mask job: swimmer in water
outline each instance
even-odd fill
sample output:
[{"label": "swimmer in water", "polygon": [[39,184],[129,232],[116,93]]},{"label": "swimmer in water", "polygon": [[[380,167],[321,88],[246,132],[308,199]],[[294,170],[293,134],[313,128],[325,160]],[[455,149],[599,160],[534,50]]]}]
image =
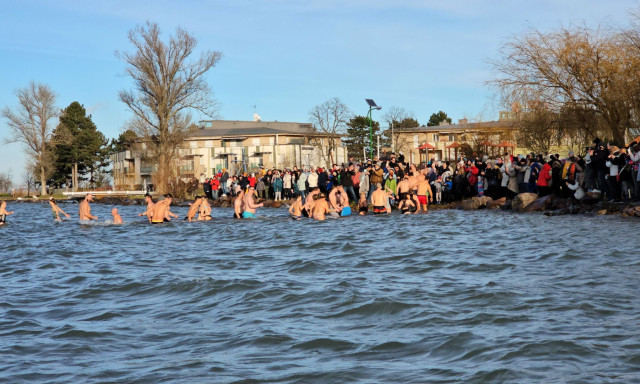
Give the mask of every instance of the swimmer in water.
[{"label": "swimmer in water", "polygon": [[411,214],[416,211],[416,206],[412,199],[410,194],[406,193],[405,195],[405,199],[399,202],[398,209],[400,209],[403,214]]},{"label": "swimmer in water", "polygon": [[211,213],[211,207],[206,197],[202,197],[202,199],[198,215],[198,220],[201,221],[208,221],[212,220]]},{"label": "swimmer in water", "polygon": [[302,201],[302,196],[298,195],[296,199],[289,209],[289,213],[291,214],[293,218],[297,220],[301,219],[302,215],[303,204]]},{"label": "swimmer in water", "polygon": [[341,204],[342,200],[340,197],[340,186],[336,185],[334,185],[331,190],[329,194],[329,207],[333,210],[337,212],[338,214],[342,211],[343,207]]},{"label": "swimmer in water", "polygon": [[170,211],[170,205],[172,201],[172,194],[166,194],[164,199],[154,204],[152,218],[152,223],[155,224],[171,221],[171,217],[177,218],[178,216]]},{"label": "swimmer in water", "polygon": [[186,217],[185,217],[184,221],[188,221],[191,222],[195,217],[199,210],[200,206],[202,203],[202,199],[200,196],[196,196],[194,201],[191,205],[188,212]]},{"label": "swimmer in water", "polygon": [[145,201],[147,205],[147,210],[144,212],[137,215],[139,216],[146,216],[148,217],[148,221],[151,222],[154,204],[152,198],[149,194],[145,194]]},{"label": "swimmer in water", "polygon": [[318,193],[315,199],[315,203],[312,210],[312,218],[317,219],[315,220],[321,221],[325,220],[325,214],[331,212],[329,205],[326,199],[326,196],[322,193]]},{"label": "swimmer in water", "polygon": [[82,221],[96,220],[99,218],[98,217],[91,215],[91,211],[90,204],[93,200],[93,195],[89,192],[82,201],[79,206],[79,220]]},{"label": "swimmer in water", "polygon": [[312,217],[312,211],[313,207],[315,204],[315,200],[316,196],[320,193],[320,191],[318,187],[313,187],[315,188],[312,188],[310,193],[306,196],[305,202],[303,206],[302,215],[305,217]]},{"label": "swimmer in water", "polygon": [[242,218],[255,218],[255,213],[257,208],[262,207],[264,203],[256,204],[254,200],[255,191],[255,187],[249,186],[246,194],[244,198],[244,210],[242,214]]},{"label": "swimmer in water", "polygon": [[115,206],[114,208],[112,208],[111,212],[113,219],[113,223],[116,224],[123,224],[123,221],[121,217],[118,212],[118,210]]},{"label": "swimmer in water", "polygon": [[433,202],[433,194],[428,180],[425,179],[418,182],[416,186],[417,190],[417,194],[419,205],[416,213],[420,212],[420,207],[427,214],[428,200]]},{"label": "swimmer in water", "polygon": [[53,197],[49,198],[49,203],[51,207],[54,220],[54,221],[58,222],[62,222],[62,217],[61,219],[60,214],[66,215],[66,219],[70,217],[70,215],[64,212],[57,204]]},{"label": "swimmer in water", "polygon": [[242,215],[244,211],[244,191],[240,190],[238,193],[236,198],[234,202],[234,218],[238,219],[242,219]]},{"label": "swimmer in water", "polygon": [[13,214],[15,213],[12,211],[7,211],[6,207],[7,205],[6,201],[2,201],[0,204],[0,226],[4,225],[6,222],[6,216]]},{"label": "swimmer in water", "polygon": [[377,183],[376,185],[377,189],[371,194],[371,198],[373,209],[374,215],[389,213],[387,211],[388,195],[386,191],[382,189],[381,184]]},{"label": "swimmer in water", "polygon": [[366,193],[361,191],[360,195],[360,199],[358,203],[359,213],[359,215],[366,215],[368,211],[369,205],[366,197]]}]

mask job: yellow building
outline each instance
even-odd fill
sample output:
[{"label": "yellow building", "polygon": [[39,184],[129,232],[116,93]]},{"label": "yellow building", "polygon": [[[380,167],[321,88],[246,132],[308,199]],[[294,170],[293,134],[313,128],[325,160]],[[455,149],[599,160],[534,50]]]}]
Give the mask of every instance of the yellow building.
[{"label": "yellow building", "polygon": [[406,161],[417,163],[427,162],[432,159],[439,160],[454,160],[460,157],[465,149],[470,149],[479,155],[498,155],[507,152],[511,154],[517,153],[517,144],[515,140],[515,123],[509,112],[501,112],[499,121],[469,123],[466,119],[462,119],[456,124],[449,124],[445,123],[438,126],[424,126],[401,129],[396,129],[394,133],[396,138],[396,152],[404,154]]}]

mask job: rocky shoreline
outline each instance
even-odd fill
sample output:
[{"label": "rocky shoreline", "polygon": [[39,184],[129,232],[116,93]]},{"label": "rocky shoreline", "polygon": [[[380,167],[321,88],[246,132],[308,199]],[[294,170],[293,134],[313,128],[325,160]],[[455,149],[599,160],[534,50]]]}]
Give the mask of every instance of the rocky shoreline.
[{"label": "rocky shoreline", "polygon": [[[570,214],[609,215],[620,215],[624,217],[640,217],[640,202],[610,202],[602,200],[599,194],[589,192],[583,201],[557,197],[551,195],[540,197],[533,193],[522,193],[509,200],[503,197],[495,200],[489,197],[473,197],[469,199],[443,204],[433,204],[429,206],[429,210],[457,209],[469,211],[486,209],[491,210],[500,210],[520,213],[535,212],[541,212],[547,216],[556,216]],[[100,197],[96,196],[93,203],[108,205],[144,205],[144,200],[139,198],[123,197]],[[226,197],[222,197],[216,200],[210,200],[211,208],[231,208],[233,204],[233,199]],[[258,199],[265,207],[278,208],[291,204],[293,200],[276,201]],[[27,198],[6,200],[11,203],[47,203],[49,199]],[[173,205],[181,207],[188,207],[192,201],[174,199]],[[79,202],[81,198],[59,199],[59,203],[73,204]]]},{"label": "rocky shoreline", "polygon": [[562,198],[551,195],[540,197],[536,194],[532,193],[523,193],[516,196],[511,200],[504,198],[494,200],[489,197],[475,197],[452,204],[452,208],[466,210],[493,209],[500,209],[515,212],[541,212],[547,216],[556,216],[568,214],[587,214],[606,215],[619,214],[623,217],[640,217],[640,202],[611,202],[602,200],[600,194],[589,192],[583,200],[579,201],[569,198]]}]

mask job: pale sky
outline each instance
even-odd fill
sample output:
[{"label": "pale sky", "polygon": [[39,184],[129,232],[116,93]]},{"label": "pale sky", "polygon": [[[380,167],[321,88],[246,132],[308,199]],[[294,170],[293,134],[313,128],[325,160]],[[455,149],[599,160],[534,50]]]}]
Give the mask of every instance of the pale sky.
[{"label": "pale sky", "polygon": [[[498,56],[500,47],[512,37],[534,29],[544,31],[574,25],[623,27],[629,23],[629,12],[640,8],[638,0],[515,0],[511,1],[433,0],[332,0],[134,1],[64,1],[0,0],[0,107],[16,105],[15,89],[24,87],[31,81],[46,83],[56,92],[60,110],[77,100],[87,108],[98,128],[108,137],[117,137],[131,113],[117,98],[118,90],[131,88],[132,82],[124,74],[125,65],[116,58],[115,51],[131,51],[127,36],[128,30],[149,20],[158,23],[166,37],[179,25],[199,39],[199,49],[222,51],[223,59],[206,77],[220,105],[219,117],[229,120],[251,120],[254,109],[265,120],[309,122],[308,114],[312,107],[337,96],[356,114],[364,115],[369,111],[364,98],[372,98],[384,108],[373,116],[380,121],[386,109],[393,106],[404,108],[425,125],[432,113],[443,110],[453,119],[497,120],[499,108],[492,90],[484,83],[496,76],[488,61]],[[21,144],[1,144],[0,149],[0,173],[11,171],[15,183],[21,184],[25,158]],[[9,137],[9,129],[4,119],[0,119],[0,138]],[[195,115],[195,120],[207,117]]]}]

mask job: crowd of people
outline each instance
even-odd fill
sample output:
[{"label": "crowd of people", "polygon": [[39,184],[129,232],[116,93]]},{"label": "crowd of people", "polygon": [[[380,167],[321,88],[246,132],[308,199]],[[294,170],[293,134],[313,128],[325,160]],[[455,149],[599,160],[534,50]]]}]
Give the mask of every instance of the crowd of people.
[{"label": "crowd of people", "polygon": [[[231,175],[224,169],[202,182],[204,195],[195,197],[184,220],[211,221],[211,206],[209,201],[224,197],[233,199],[234,218],[252,218],[264,200],[286,200],[291,203],[289,211],[294,219],[309,218],[324,220],[326,216],[350,216],[352,207],[357,209],[360,216],[371,211],[375,214],[389,214],[394,207],[403,214],[426,213],[430,203],[439,204],[476,196],[488,196],[494,199],[512,198],[518,194],[528,192],[544,196],[549,195],[580,200],[586,196],[586,192],[593,192],[609,201],[622,202],[640,201],[640,143],[634,142],[622,148],[594,139],[593,146],[585,149],[584,155],[576,155],[570,150],[565,158],[557,154],[537,154],[515,155],[507,153],[491,158],[487,156],[471,158],[460,157],[456,162],[433,160],[419,165],[406,162],[401,154],[398,158],[393,153],[382,159],[375,158],[362,162],[351,162],[326,168],[319,167],[261,170],[255,173]],[[138,216],[148,216],[149,223],[162,223],[178,217],[169,210],[173,196],[166,194],[164,199],[154,203],[151,196],[146,195],[147,210]],[[98,219],[91,214],[89,204],[94,198],[89,193],[79,205],[80,222]],[[51,197],[50,203],[54,220],[61,221],[61,215],[68,216]],[[0,226],[6,222],[6,216],[14,213],[6,209],[6,201],[0,204]],[[116,207],[112,212],[113,223],[123,223]]]},{"label": "crowd of people", "polygon": [[594,139],[592,147],[587,147],[583,155],[576,155],[571,150],[564,157],[559,154],[537,154],[515,155],[507,153],[491,158],[487,156],[470,158],[461,157],[456,161],[442,161],[433,159],[420,165],[405,162],[401,154],[398,159],[392,152],[388,157],[359,163],[354,161],[341,165],[335,164],[328,168],[319,167],[261,170],[257,172],[230,176],[227,171],[223,170],[203,183],[205,194],[213,199],[223,195],[236,196],[239,191],[247,191],[247,187],[253,187],[259,199],[287,200],[300,196],[304,202],[316,188],[330,203],[330,195],[337,186],[343,201],[360,206],[365,201],[373,206],[372,195],[378,189],[384,190],[388,195],[384,205],[419,212],[428,204],[426,197],[438,204],[476,196],[488,196],[494,199],[503,197],[512,198],[519,193],[530,192],[542,196],[553,194],[560,197],[582,199],[586,192],[597,192],[609,201],[637,201],[640,197],[640,177],[638,170],[640,155],[640,144],[634,142],[622,148]]}]

